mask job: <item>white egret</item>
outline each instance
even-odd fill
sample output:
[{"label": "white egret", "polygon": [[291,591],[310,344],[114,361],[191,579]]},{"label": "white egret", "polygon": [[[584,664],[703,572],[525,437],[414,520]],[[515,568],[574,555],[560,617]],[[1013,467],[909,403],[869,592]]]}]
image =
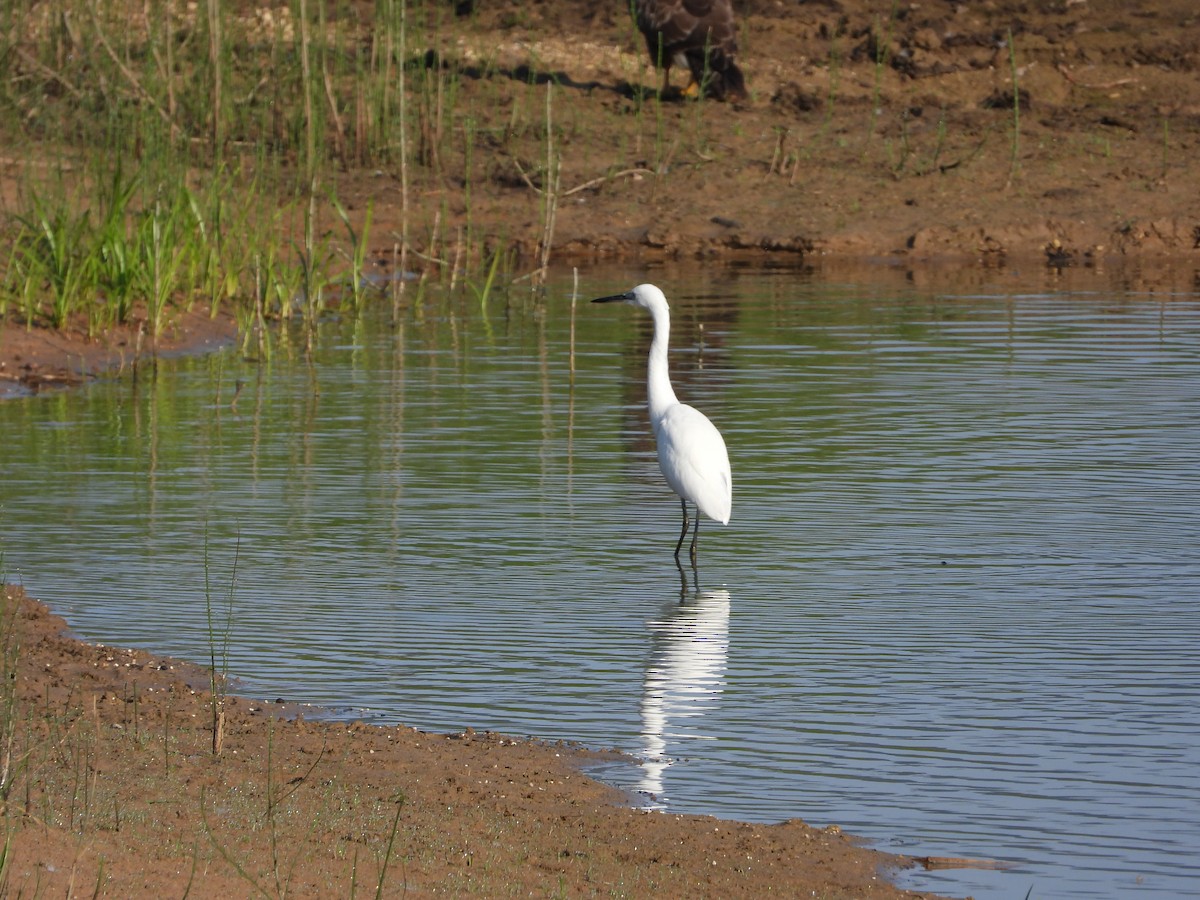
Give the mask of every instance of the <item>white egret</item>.
[{"label": "white egret", "polygon": [[691,563],[695,566],[700,512],[725,525],[730,520],[732,501],[732,475],[725,442],[719,431],[702,412],[678,401],[669,379],[667,353],[670,326],[668,304],[662,290],[651,284],[642,284],[623,294],[597,298],[591,302],[625,302],[646,309],[653,318],[654,330],[648,361],[647,391],[650,421],[656,438],[658,460],[664,478],[681,500],[683,523],[675,553],[676,562],[689,528],[689,502],[697,508],[690,550]]}]

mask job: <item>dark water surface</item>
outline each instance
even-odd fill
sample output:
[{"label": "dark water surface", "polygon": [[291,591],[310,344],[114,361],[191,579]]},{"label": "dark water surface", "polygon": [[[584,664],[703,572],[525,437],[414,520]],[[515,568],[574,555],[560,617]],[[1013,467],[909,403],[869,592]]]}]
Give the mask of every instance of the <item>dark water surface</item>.
[{"label": "dark water surface", "polygon": [[[1200,535],[1196,499],[1200,434],[1200,296],[1143,293],[1083,275],[1055,290],[1045,274],[980,273],[960,286],[928,288],[885,272],[837,283],[790,270],[652,273],[674,305],[672,371],[679,396],[705,410],[726,435],[735,473],[731,525],[703,524],[699,572],[682,580],[671,560],[679,506],[659,478],[642,402],[649,322],[634,309],[577,305],[573,378],[570,374],[570,277],[557,280],[544,303],[520,293],[488,302],[428,300],[391,329],[385,313],[323,330],[314,367],[285,346],[264,366],[231,353],[165,364],[155,377],[0,403],[0,548],[6,573],[67,616],[82,637],[205,661],[210,651],[204,585],[223,616],[234,573],[228,666],[247,694],[327,705],[346,715],[437,730],[488,729],[625,749],[646,762],[602,772],[659,808],[764,821],[832,822],[901,853],[1005,859],[1011,870],[914,873],[906,885],[981,897],[1200,897]],[[582,272],[584,299],[628,288],[646,273]]]}]

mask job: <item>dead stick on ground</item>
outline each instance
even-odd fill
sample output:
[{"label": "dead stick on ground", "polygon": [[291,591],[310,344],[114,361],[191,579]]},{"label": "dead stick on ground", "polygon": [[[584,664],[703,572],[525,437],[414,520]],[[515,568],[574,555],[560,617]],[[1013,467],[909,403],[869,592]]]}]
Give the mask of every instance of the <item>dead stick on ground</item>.
[{"label": "dead stick on ground", "polygon": [[94,8],[88,7],[99,41],[112,61],[138,94],[153,107],[167,125],[175,129],[175,124],[167,112],[141,84],[134,73],[124,65],[107,40]]},{"label": "dead stick on ground", "polygon": [[1060,63],[1056,65],[1056,69],[1062,74],[1064,78],[1074,85],[1088,89],[1103,90],[1138,82],[1136,78],[1123,78],[1107,82],[1095,83],[1087,83],[1077,80],[1070,72],[1065,65]]},{"label": "dead stick on ground", "polygon": [[911,857],[915,862],[928,870],[959,868],[967,868],[997,870],[1010,868],[1013,864],[1002,861],[987,859],[963,858],[930,856],[926,857]]},{"label": "dead stick on ground", "polygon": [[324,59],[322,63],[325,93],[334,127],[334,133],[335,153],[344,165],[348,165],[344,125],[337,106],[337,102],[331,77]]},{"label": "dead stick on ground", "polygon": [[[560,193],[559,197],[566,197],[603,184],[608,181],[623,177],[627,177],[639,175],[655,175],[654,171],[647,168],[635,167],[592,179]],[[544,193],[544,189],[536,187],[515,157],[510,157],[520,176],[531,190],[538,194]]]},{"label": "dead stick on ground", "polygon": [[590,180],[581,184],[562,193],[560,196],[565,197],[602,184],[607,181],[622,177],[627,177],[637,175],[653,175],[655,171],[645,168],[631,168]]},{"label": "dead stick on ground", "polygon": [[40,71],[46,76],[56,81],[76,99],[81,101],[84,99],[81,91],[77,88],[63,75],[45,65],[19,48],[15,48],[15,51],[22,61],[31,67]]}]

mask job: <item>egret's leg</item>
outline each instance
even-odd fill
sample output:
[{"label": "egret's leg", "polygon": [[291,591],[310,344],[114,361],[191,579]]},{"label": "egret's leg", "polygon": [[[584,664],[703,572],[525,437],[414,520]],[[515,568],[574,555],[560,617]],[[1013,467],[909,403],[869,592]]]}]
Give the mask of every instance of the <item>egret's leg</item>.
[{"label": "egret's leg", "polygon": [[690,559],[693,567],[696,567],[697,557],[697,546],[700,517],[699,508],[696,512],[692,541],[690,547]]},{"label": "egret's leg", "polygon": [[[687,534],[690,525],[687,506],[687,502],[681,498],[681,505],[683,521],[681,531],[674,555],[677,562],[678,560],[680,551]],[[694,548],[693,550],[693,558],[694,556]]]}]

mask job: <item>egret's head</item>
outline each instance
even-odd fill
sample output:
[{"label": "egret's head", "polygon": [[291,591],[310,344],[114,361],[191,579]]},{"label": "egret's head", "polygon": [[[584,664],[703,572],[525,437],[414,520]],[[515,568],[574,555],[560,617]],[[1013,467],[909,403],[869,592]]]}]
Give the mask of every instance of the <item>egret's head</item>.
[{"label": "egret's head", "polygon": [[647,283],[639,285],[624,293],[595,299],[591,302],[599,303],[610,302],[626,302],[644,309],[651,310],[657,307],[668,308],[665,296],[661,290],[655,286]]}]

